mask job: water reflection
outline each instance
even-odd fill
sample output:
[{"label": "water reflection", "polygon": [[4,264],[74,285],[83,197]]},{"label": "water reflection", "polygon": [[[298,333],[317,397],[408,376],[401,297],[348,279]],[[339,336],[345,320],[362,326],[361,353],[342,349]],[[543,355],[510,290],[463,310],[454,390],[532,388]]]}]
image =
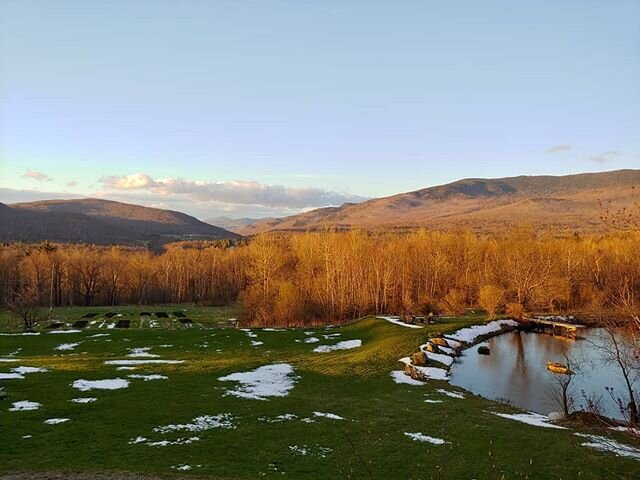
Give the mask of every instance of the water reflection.
[{"label": "water reflection", "polygon": [[493,338],[482,344],[491,348],[491,355],[486,356],[477,354],[477,346],[467,350],[457,359],[451,369],[451,383],[490,399],[506,399],[515,406],[543,414],[560,410],[560,406],[554,398],[554,393],[557,389],[557,378],[545,368],[548,361],[565,363],[565,355],[576,360],[582,367],[571,383],[571,393],[574,398],[576,408],[587,405],[584,396],[601,398],[602,414],[613,417],[620,417],[620,412],[616,404],[606,392],[605,387],[613,387],[617,394],[624,397],[624,391],[621,377],[615,366],[606,363],[603,353],[593,345],[603,343],[604,333],[598,329],[582,330],[583,340],[573,340],[536,333],[515,331]]}]

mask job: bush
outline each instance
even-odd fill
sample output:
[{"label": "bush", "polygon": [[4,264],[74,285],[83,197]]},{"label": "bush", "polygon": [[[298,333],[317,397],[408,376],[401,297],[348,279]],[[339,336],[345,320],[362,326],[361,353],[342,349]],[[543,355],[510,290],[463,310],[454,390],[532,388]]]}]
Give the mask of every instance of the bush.
[{"label": "bush", "polygon": [[506,313],[511,317],[517,320],[522,320],[525,315],[525,310],[523,305],[519,303],[508,303],[506,306]]},{"label": "bush", "polygon": [[487,285],[480,288],[478,302],[480,307],[486,311],[489,319],[491,320],[495,318],[497,312],[501,305],[504,295],[504,289],[495,285]]}]

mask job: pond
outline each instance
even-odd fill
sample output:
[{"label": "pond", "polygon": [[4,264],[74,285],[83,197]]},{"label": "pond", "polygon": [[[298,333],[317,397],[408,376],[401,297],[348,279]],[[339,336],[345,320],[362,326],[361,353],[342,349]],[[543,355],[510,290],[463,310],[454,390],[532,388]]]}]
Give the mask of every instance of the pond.
[{"label": "pond", "polygon": [[[570,392],[574,400],[574,409],[586,408],[585,394],[588,398],[598,398],[601,413],[612,418],[621,418],[620,409],[605,387],[613,388],[617,397],[626,398],[624,383],[618,367],[607,361],[605,352],[595,345],[605,345],[607,334],[603,329],[585,329],[580,332],[582,338],[574,340],[539,333],[520,331],[505,333],[464,351],[451,367],[450,383],[492,400],[507,401],[516,407],[546,415],[552,412],[561,411],[560,403],[556,400],[558,391],[558,375],[546,370],[547,361],[566,363],[565,354],[578,365],[570,387]],[[491,355],[481,355],[476,352],[480,345],[489,346]]]}]

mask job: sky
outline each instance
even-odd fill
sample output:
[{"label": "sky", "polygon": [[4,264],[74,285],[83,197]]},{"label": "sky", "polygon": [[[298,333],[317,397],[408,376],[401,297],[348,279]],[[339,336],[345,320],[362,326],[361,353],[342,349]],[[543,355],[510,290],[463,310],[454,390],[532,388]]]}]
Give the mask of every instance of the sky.
[{"label": "sky", "polygon": [[109,0],[1,0],[0,5],[0,203],[50,198],[98,197],[184,211],[200,218],[283,216],[314,208],[419,189],[470,177],[492,178],[519,175],[564,174],[640,167],[640,0],[439,1],[378,0]]}]

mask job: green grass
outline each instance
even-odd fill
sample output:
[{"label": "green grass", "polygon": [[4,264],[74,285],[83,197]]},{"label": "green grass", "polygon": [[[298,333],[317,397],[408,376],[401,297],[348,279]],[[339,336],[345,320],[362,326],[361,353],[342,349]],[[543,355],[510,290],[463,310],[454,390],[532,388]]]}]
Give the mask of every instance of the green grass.
[{"label": "green grass", "polygon": [[[118,320],[130,320],[132,328],[140,328],[140,312],[152,313],[151,319],[161,324],[166,328],[179,328],[177,317],[171,313],[177,311],[183,311],[193,322],[205,324],[209,326],[229,326],[229,320],[238,317],[241,311],[239,305],[209,307],[190,304],[163,304],[159,305],[138,305],[74,307],[54,307],[52,319],[70,323],[75,322],[88,313],[96,313],[97,315],[89,320],[104,320],[108,322]],[[21,327],[20,321],[9,309],[0,309],[0,331],[18,331]],[[158,318],[154,312],[164,312],[170,315],[168,319]],[[48,318],[48,308],[41,308],[41,318]],[[111,311],[117,315],[110,320],[103,316]],[[42,325],[47,325],[49,321],[43,320]],[[149,322],[144,322],[142,327],[146,326]]]},{"label": "green grass", "polygon": [[[372,318],[329,330],[315,329],[316,334],[339,333],[341,337],[320,342],[326,345],[349,339],[362,339],[361,348],[322,354],[311,351],[317,344],[302,344],[306,329],[272,332],[254,329],[263,345],[253,348],[245,331],[226,328],[95,330],[70,335],[0,336],[0,358],[19,349],[17,363],[0,363],[0,372],[7,372],[15,365],[43,366],[50,372],[28,374],[24,380],[0,380],[10,398],[0,402],[0,471],[122,471],[178,475],[171,467],[185,463],[195,468],[178,474],[228,479],[282,478],[305,479],[421,479],[440,479],[547,478],[637,478],[640,462],[618,458],[582,447],[573,432],[535,427],[494,416],[489,411],[509,411],[507,407],[467,394],[463,401],[438,394],[436,388],[455,388],[437,380],[423,386],[395,384],[388,373],[401,368],[397,358],[410,354],[434,332],[453,330],[478,321],[478,316],[444,320],[423,330],[405,328]],[[263,401],[224,395],[236,384],[217,380],[223,375],[281,362],[291,363],[299,380],[288,395]],[[123,358],[133,347],[150,347],[164,359],[186,360],[183,364],[139,367],[134,373],[161,373],[170,379],[153,381],[133,380],[126,390],[79,392],[69,385],[76,379],[124,378],[131,373],[103,363],[107,360]],[[151,429],[156,426],[188,422],[200,415],[232,414],[235,430],[214,429],[199,433],[158,434]],[[268,424],[258,419],[291,413],[303,418],[313,416],[313,411],[330,412],[349,419],[343,421],[319,418],[312,424],[300,420]],[[131,439],[141,436],[156,440],[198,435],[201,440],[188,445],[160,447],[128,444]],[[326,457],[294,455],[289,447],[293,445],[333,449]],[[419,432],[451,442],[441,447],[410,440],[403,432]],[[12,402],[22,400],[38,401],[44,406],[36,411],[8,412]],[[72,352],[62,354],[54,348],[66,342],[83,342]],[[98,397],[95,404],[72,404],[69,399],[82,396]],[[75,320],[85,311],[104,311],[100,308],[67,310],[68,320]],[[70,418],[69,422],[58,425],[44,425],[42,420],[55,417]],[[206,308],[198,321],[207,325],[217,325],[217,320],[206,319]],[[132,310],[164,311],[160,308],[121,307]],[[444,400],[438,404],[424,403],[425,398]],[[109,333],[105,337],[89,338],[96,333]],[[214,309],[218,318],[225,315]]]}]

